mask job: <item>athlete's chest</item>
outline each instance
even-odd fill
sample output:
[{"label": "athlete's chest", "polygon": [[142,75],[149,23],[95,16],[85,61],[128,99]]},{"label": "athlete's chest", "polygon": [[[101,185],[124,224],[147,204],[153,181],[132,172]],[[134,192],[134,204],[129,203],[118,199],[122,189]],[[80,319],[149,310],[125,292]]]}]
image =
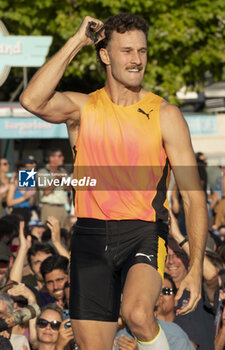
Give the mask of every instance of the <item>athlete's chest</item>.
[{"label": "athlete's chest", "polygon": [[125,111],[118,108],[112,108],[105,109],[104,113],[99,113],[98,110],[92,111],[86,114],[85,119],[82,123],[82,131],[86,138],[96,147],[111,147],[114,149],[120,150],[125,148],[133,151],[134,153],[139,152],[146,152],[146,150],[150,150],[156,146],[161,142],[161,133],[159,125],[159,118],[158,113],[154,113],[151,109],[136,107],[138,108],[129,108]]}]

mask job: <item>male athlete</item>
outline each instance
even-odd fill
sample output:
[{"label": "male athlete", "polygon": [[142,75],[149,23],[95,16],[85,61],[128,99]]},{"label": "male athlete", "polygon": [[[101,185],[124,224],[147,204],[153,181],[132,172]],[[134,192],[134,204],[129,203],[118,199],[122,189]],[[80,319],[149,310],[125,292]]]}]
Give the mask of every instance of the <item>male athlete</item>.
[{"label": "male athlete", "polygon": [[[183,197],[190,248],[190,271],[181,284],[177,296],[179,300],[185,288],[189,290],[191,295],[188,305],[178,312],[183,315],[195,309],[200,297],[203,255],[206,237],[206,209],[204,195],[201,190],[193,151],[187,125],[179,110],[160,97],[143,89],[141,86],[147,62],[147,43],[148,25],[142,18],[129,14],[121,14],[110,17],[105,23],[90,17],[85,17],[77,32],[66,43],[35,75],[21,97],[21,104],[27,109],[41,118],[52,123],[66,123],[72,148],[76,144],[77,154],[75,164],[77,168],[87,166],[94,170],[105,185],[105,190],[76,191],[75,213],[78,218],[71,244],[71,278],[70,315],[76,340],[81,350],[111,350],[117,326],[121,294],[123,292],[121,307],[122,316],[137,339],[139,349],[169,349],[165,335],[159,326],[153,314],[155,303],[160,293],[166,253],[166,242],[168,214],[168,206],[166,194],[170,165],[173,169],[176,180]],[[83,47],[95,44],[98,57],[106,72],[106,86],[89,95],[73,92],[60,93],[55,90],[67,67]],[[121,187],[114,190],[107,184],[107,177],[110,172],[103,169],[111,166],[116,169],[115,174],[121,169]],[[133,176],[145,183],[147,177],[149,188],[132,188],[133,181],[128,168],[132,166]],[[138,168],[148,169],[149,173],[139,176]],[[77,129],[80,125],[79,134],[76,142]],[[131,183],[131,190],[124,188]]]}]

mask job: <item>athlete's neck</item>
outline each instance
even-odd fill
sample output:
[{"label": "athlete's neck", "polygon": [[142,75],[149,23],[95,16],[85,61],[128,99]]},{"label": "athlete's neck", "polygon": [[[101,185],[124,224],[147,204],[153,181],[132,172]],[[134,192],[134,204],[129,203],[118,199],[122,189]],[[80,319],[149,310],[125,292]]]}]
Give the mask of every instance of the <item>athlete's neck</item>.
[{"label": "athlete's neck", "polygon": [[112,102],[120,106],[127,106],[132,105],[136,103],[144,97],[148,92],[140,87],[136,88],[129,88],[122,86],[114,86],[107,83],[106,82],[105,89],[105,90],[108,96],[111,100]]}]

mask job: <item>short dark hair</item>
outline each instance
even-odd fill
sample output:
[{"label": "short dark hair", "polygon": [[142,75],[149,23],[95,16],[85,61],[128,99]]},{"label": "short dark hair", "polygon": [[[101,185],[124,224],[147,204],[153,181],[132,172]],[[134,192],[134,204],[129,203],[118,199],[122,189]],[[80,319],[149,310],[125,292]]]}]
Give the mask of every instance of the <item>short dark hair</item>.
[{"label": "short dark hair", "polygon": [[165,279],[169,280],[172,286],[173,293],[175,296],[177,292],[177,288],[175,284],[175,283],[170,275],[166,273],[164,273],[164,279]]},{"label": "short dark hair", "polygon": [[135,30],[140,30],[144,33],[146,37],[147,42],[149,26],[146,20],[136,15],[128,13],[123,13],[121,14],[115,15],[110,17],[104,22],[104,26],[105,38],[95,45],[97,56],[97,58],[103,68],[105,69],[105,65],[102,61],[100,57],[100,49],[102,48],[106,48],[110,40],[111,40],[113,31],[115,31],[119,33],[124,33],[128,31]]},{"label": "short dark hair", "polygon": [[29,249],[27,253],[27,259],[30,266],[31,266],[31,256],[35,256],[38,252],[43,252],[47,254],[57,255],[55,250],[50,244],[38,242],[35,242]]},{"label": "short dark hair", "polygon": [[45,280],[45,275],[53,271],[58,269],[63,271],[66,274],[68,274],[68,266],[69,260],[65,257],[57,254],[49,257],[42,262],[40,269],[40,271],[44,280]]},{"label": "short dark hair", "polygon": [[56,153],[60,151],[61,152],[63,151],[59,148],[55,147],[54,148],[50,148],[47,152],[47,158],[48,160],[50,156],[54,156],[55,154]]}]

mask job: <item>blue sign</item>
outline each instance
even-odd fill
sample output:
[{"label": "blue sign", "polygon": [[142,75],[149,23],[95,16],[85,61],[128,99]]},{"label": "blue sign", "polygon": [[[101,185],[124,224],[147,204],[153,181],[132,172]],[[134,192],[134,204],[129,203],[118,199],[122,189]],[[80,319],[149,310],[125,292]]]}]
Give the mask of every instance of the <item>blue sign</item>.
[{"label": "blue sign", "polygon": [[22,188],[26,187],[27,188],[32,188],[36,186],[36,176],[37,172],[33,169],[31,170],[19,170],[19,183],[18,187]]},{"label": "blue sign", "polygon": [[4,118],[0,117],[0,139],[30,139],[35,138],[39,139],[60,138],[68,138],[68,134],[67,129],[65,124],[52,124],[44,121],[38,118],[33,117],[33,118],[26,117],[22,118],[16,117]]},{"label": "blue sign", "polygon": [[197,114],[199,115],[184,115],[185,119],[186,120],[190,130],[191,135],[200,135],[213,134],[217,134],[218,132],[218,120],[216,115],[210,115],[204,114],[206,115],[201,115]]}]

